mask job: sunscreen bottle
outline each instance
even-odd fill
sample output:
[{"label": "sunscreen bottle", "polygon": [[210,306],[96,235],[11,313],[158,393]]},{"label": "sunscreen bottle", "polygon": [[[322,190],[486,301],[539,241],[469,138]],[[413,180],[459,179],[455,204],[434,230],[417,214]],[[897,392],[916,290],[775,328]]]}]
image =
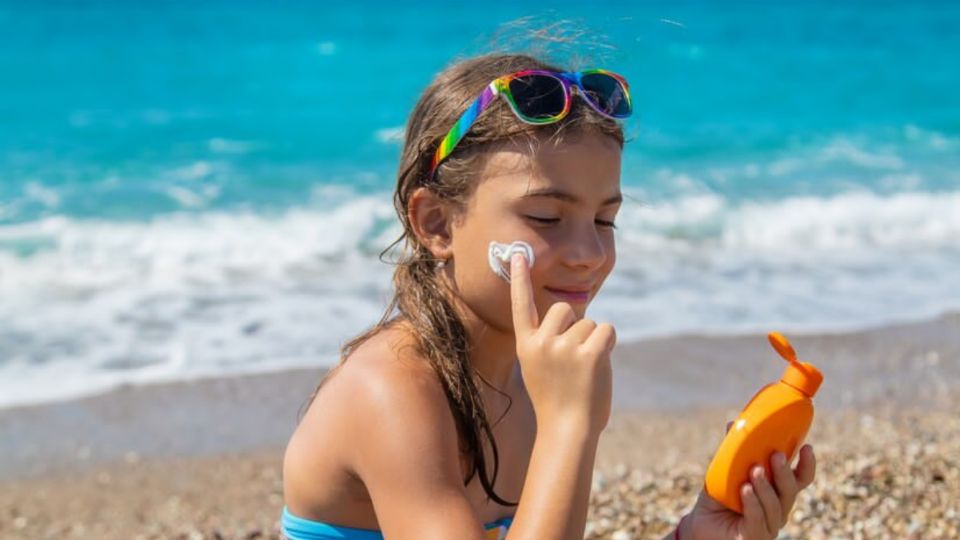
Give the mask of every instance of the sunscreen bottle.
[{"label": "sunscreen bottle", "polygon": [[749,481],[749,472],[753,466],[763,465],[768,479],[772,478],[769,458],[776,451],[784,452],[789,464],[806,436],[814,415],[812,400],[824,377],[812,364],[797,361],[796,354],[786,338],[774,331],[767,335],[771,345],[788,363],[781,380],[763,387],[747,404],[735,420],[719,446],[707,471],[705,479],[705,489],[708,495],[735,512],[743,513],[740,489],[744,483]]}]

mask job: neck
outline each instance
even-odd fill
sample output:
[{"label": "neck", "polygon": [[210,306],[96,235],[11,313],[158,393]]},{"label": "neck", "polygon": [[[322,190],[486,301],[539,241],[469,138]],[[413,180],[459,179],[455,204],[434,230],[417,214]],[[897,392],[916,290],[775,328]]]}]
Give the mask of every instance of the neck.
[{"label": "neck", "polygon": [[[516,354],[515,337],[513,332],[504,332],[487,323],[470,311],[458,305],[457,309],[468,337],[468,360],[470,365],[479,375],[482,381],[478,383],[478,389],[483,400],[491,424],[496,423],[497,419],[507,412],[516,398],[525,395],[519,363]],[[415,331],[408,321],[400,322],[411,333]],[[508,396],[505,400],[504,393]]]},{"label": "neck", "polygon": [[470,364],[485,382],[502,392],[510,392],[521,381],[519,365],[516,353],[516,340],[512,328],[501,328],[490,324],[472,310],[455,294],[456,286],[445,272],[439,272],[440,283],[445,285],[446,298],[453,306],[464,326],[468,341],[469,351],[468,355]]},{"label": "neck", "polygon": [[501,391],[507,391],[516,383],[520,376],[519,365],[516,353],[516,342],[514,333],[510,331],[505,332],[491,325],[468,310],[458,307],[464,325],[469,339],[470,347],[469,357],[471,365],[485,381]]}]

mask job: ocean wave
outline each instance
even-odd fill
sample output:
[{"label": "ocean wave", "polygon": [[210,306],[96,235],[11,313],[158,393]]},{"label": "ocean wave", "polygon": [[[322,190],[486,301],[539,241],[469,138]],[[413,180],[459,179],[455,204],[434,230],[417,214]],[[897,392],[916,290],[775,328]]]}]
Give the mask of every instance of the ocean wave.
[{"label": "ocean wave", "polygon": [[[29,223],[0,226],[0,257],[4,270],[0,280],[0,291],[13,293],[25,286],[43,287],[46,283],[103,282],[104,286],[118,282],[156,280],[169,283],[246,273],[280,277],[291,270],[356,256],[371,251],[396,215],[388,197],[359,197],[323,213],[296,208],[276,217],[245,213],[210,212],[199,214],[173,214],[144,223],[80,220],[56,216]],[[18,245],[43,243],[45,248],[25,258],[14,255]]]},{"label": "ocean wave", "polygon": [[881,152],[877,151],[871,152],[866,150],[847,138],[839,137],[820,149],[816,157],[817,161],[823,162],[842,161],[861,167],[869,169],[902,169],[905,165],[902,157],[889,151]]},{"label": "ocean wave", "polygon": [[[379,319],[392,291],[391,267],[377,257],[401,232],[388,192],[353,196],[349,190],[318,186],[313,195],[325,205],[290,209],[279,214],[207,211],[156,216],[147,223],[54,217],[0,227],[0,406],[100,391],[118,384],[335,363],[340,345]],[[637,197],[629,193],[618,220],[618,258],[616,267],[591,307],[591,317],[615,323],[624,340],[694,331],[718,333],[771,329],[839,329],[921,317],[960,307],[954,272],[960,264],[960,193],[845,194],[828,197],[796,197],[768,202],[735,202],[707,193],[657,203],[629,204]],[[51,376],[67,381],[62,385],[48,385]]]},{"label": "ocean wave", "polygon": [[217,154],[236,154],[241,155],[250,153],[254,150],[262,148],[264,144],[259,142],[253,141],[233,140],[219,137],[208,139],[207,146],[210,151]]},{"label": "ocean wave", "polygon": [[[6,256],[7,281],[14,265],[68,264],[82,270],[85,261],[104,261],[117,268],[127,261],[138,269],[158,258],[180,261],[183,267],[235,265],[245,258],[263,270],[323,258],[371,252],[383,235],[400,233],[389,193],[383,192],[363,196],[344,186],[317,185],[311,194],[318,208],[293,208],[276,215],[211,210],[200,213],[162,215],[143,223],[54,216],[31,222],[0,226],[0,256]],[[626,200],[618,217],[618,240],[625,247],[778,251],[785,245],[797,250],[960,247],[960,192],[903,192],[887,195],[857,191],[825,197],[790,197],[769,201],[732,201],[714,193],[705,192],[662,201],[645,201],[645,194],[626,188]],[[200,206],[218,193],[217,186],[198,184],[194,189],[172,185],[166,193],[186,206]],[[49,248],[27,259],[9,258],[12,246],[41,242]],[[57,203],[56,193],[37,186],[49,204]],[[25,280],[36,274],[31,270],[23,275]]]},{"label": "ocean wave", "polygon": [[[58,216],[0,228],[0,404],[75,395],[123,383],[262,369],[268,366],[331,364],[342,339],[376,320],[385,305],[390,285],[390,267],[377,261],[378,250],[400,229],[390,230],[395,213],[389,199],[365,196],[326,212],[293,209],[279,216],[215,213],[169,215],[146,223],[77,220]],[[43,382],[52,372],[72,383],[44,390]]]},{"label": "ocean wave", "polygon": [[905,192],[885,196],[861,190],[825,197],[788,197],[780,200],[732,202],[718,194],[704,193],[655,203],[625,204],[618,219],[622,239],[628,246],[650,249],[701,249],[705,247],[727,250],[807,250],[960,247],[960,192],[933,193]]},{"label": "ocean wave", "polygon": [[903,134],[907,141],[917,143],[924,145],[930,149],[942,152],[951,151],[955,150],[960,147],[960,138],[954,136],[950,136],[935,130],[925,129],[913,124],[906,124],[903,129]]},{"label": "ocean wave", "polygon": [[386,144],[399,144],[403,142],[405,133],[405,126],[397,126],[395,127],[391,127],[379,129],[375,132],[375,137],[377,141]]},{"label": "ocean wave", "polygon": [[38,202],[49,209],[55,209],[60,205],[61,199],[60,193],[55,189],[41,184],[35,181],[25,183],[23,191],[26,199]]}]

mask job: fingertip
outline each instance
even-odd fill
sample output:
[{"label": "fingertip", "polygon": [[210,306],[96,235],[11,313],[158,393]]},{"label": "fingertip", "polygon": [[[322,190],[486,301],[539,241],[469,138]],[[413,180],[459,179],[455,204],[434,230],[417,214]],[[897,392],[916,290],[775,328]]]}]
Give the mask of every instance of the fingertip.
[{"label": "fingertip", "polygon": [[604,322],[597,325],[598,329],[602,327],[606,334],[607,339],[606,344],[606,349],[609,350],[613,348],[616,344],[617,338],[616,329],[612,324]]},{"label": "fingertip", "polygon": [[616,328],[613,324],[609,323],[602,323],[605,327],[609,328],[609,330],[611,337],[612,343],[615,344],[617,340],[617,333]]},{"label": "fingertip", "polygon": [[816,459],[811,446],[805,446],[801,451],[801,455],[797,467],[796,475],[802,487],[805,487],[812,483],[815,477],[816,467]]},{"label": "fingertip", "polygon": [[744,516],[752,513],[750,510],[755,499],[755,491],[752,485],[748,481],[740,488],[741,500],[741,505]]},{"label": "fingertip", "polygon": [[741,496],[743,511],[744,527],[749,532],[748,537],[762,537],[768,535],[768,528],[764,511],[761,500],[755,488],[747,482],[741,489]]},{"label": "fingertip", "polygon": [[754,521],[763,518],[762,509],[760,502],[752,485],[749,482],[742,485],[740,490],[741,496],[741,504],[744,517],[749,521]]}]

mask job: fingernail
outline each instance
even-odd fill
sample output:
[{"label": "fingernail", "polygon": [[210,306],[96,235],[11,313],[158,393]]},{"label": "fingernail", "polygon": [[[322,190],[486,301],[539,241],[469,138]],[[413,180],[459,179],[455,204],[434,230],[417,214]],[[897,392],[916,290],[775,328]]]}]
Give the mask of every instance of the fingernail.
[{"label": "fingernail", "polygon": [[755,478],[758,479],[762,479],[764,476],[764,472],[763,468],[758,466],[754,468],[753,473]]},{"label": "fingernail", "polygon": [[784,465],[785,461],[785,456],[786,455],[781,452],[776,452],[773,456],[774,464],[778,466]]}]

